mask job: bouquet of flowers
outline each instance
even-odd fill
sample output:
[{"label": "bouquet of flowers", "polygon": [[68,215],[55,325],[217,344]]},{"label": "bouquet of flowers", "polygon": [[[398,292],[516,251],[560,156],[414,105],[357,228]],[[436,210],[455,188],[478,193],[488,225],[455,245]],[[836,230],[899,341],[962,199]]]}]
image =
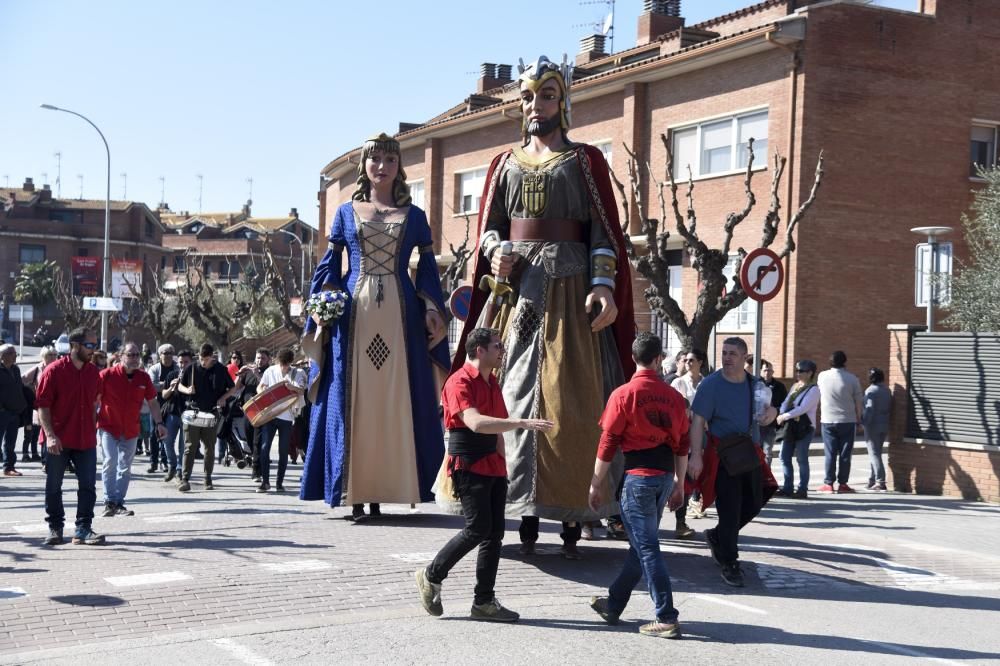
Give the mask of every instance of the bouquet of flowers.
[{"label": "bouquet of flowers", "polygon": [[323,291],[312,295],[308,299],[305,306],[305,312],[321,325],[317,328],[316,335],[320,334],[321,328],[340,318],[344,312],[349,298],[344,291]]}]

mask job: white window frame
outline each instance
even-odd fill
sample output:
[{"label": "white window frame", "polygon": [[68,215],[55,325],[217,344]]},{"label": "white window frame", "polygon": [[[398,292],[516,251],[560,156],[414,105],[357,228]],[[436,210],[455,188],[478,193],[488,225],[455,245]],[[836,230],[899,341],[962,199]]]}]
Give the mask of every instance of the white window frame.
[{"label": "white window frame", "polygon": [[[770,134],[769,119],[769,107],[763,106],[738,111],[730,114],[719,115],[668,127],[670,133],[671,147],[674,154],[674,178],[678,181],[688,181],[687,168],[689,164],[679,162],[676,141],[676,137],[679,132],[694,129],[696,150],[690,165],[694,180],[699,180],[741,174],[746,168],[738,166],[739,154],[739,121],[760,114],[766,114],[768,126],[768,134]],[[729,169],[703,173],[701,164],[703,151],[703,130],[705,126],[716,124],[728,120],[730,123],[729,154]],[[771,142],[768,135],[767,145],[763,148],[755,147],[755,158],[753,171],[764,170],[768,167],[767,150]],[[764,154],[757,158],[758,150],[763,150]]]},{"label": "white window frame", "polygon": [[609,166],[613,165],[613,139],[605,139],[598,141],[592,142],[592,145],[600,150]]},{"label": "white window frame", "polygon": [[[748,297],[737,307],[730,310],[716,326],[716,330],[725,333],[754,333],[756,326],[756,303]],[[730,290],[736,275],[736,266],[739,260],[739,254],[730,254],[728,262],[723,272],[726,278],[726,292]]]},{"label": "white window frame", "polygon": [[[424,183],[425,183],[424,179],[416,179],[407,182],[408,188],[409,186],[413,205],[414,205],[423,210],[426,210],[425,204],[426,198],[426,189]],[[415,187],[419,190],[420,200],[418,203],[417,197],[413,196]]]},{"label": "white window frame", "polygon": [[[456,215],[463,216],[467,214],[474,214],[478,213],[481,198],[488,169],[487,165],[454,172],[456,179],[456,198],[457,202],[456,211]],[[466,209],[464,199],[467,194],[464,189],[467,187],[466,182],[472,185],[478,184],[478,189],[479,190],[467,195],[471,197],[471,208]]]},{"label": "white window frame", "polygon": [[[991,159],[992,164],[987,164],[987,167],[994,167],[1000,164],[1000,144],[1000,122],[974,119],[971,124],[970,133],[970,151],[972,139],[971,134],[975,128],[992,130],[993,134],[992,154]],[[974,181],[981,182],[984,180],[975,173],[974,163],[970,161],[970,171],[969,178]]]}]

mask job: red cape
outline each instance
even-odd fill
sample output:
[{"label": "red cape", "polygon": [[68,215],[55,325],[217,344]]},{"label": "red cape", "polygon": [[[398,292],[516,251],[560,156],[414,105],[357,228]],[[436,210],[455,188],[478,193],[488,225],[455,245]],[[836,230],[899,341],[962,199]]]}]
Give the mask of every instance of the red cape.
[{"label": "red cape", "polygon": [[[601,222],[617,256],[616,286],[613,294],[618,310],[612,329],[625,378],[630,378],[636,369],[631,351],[636,331],[634,316],[630,267],[606,161],[600,150],[587,144],[580,144],[574,148],[583,173],[592,207],[599,219],[591,222]],[[452,373],[461,368],[465,361],[464,347],[467,335],[474,328],[489,295],[477,287],[481,279],[489,270],[489,263],[482,254],[480,244],[501,171],[500,167],[512,153],[508,150],[494,158],[488,170],[480,205],[473,281],[473,295],[468,316],[465,322],[452,365]]]},{"label": "red cape", "polygon": [[[710,433],[706,433],[707,440],[703,455],[703,469],[697,481],[686,479],[685,488],[685,494],[689,495],[695,488],[701,488],[703,507],[707,509],[716,500],[716,490],[715,486],[717,473],[720,462],[717,452],[717,438]],[[778,485],[767,463],[762,449],[757,446],[757,452],[760,459],[762,470],[762,497],[763,503],[761,508],[765,505],[778,489]]]}]

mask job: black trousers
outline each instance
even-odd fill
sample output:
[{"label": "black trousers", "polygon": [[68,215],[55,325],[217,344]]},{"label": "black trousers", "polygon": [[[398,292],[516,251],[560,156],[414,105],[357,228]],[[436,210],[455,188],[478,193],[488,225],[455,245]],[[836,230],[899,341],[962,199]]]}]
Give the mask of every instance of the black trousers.
[{"label": "black trousers", "polygon": [[507,478],[485,476],[457,469],[453,476],[454,485],[461,502],[466,524],[464,529],[453,537],[439,552],[427,569],[427,579],[433,583],[441,583],[456,564],[477,546],[479,547],[476,569],[475,605],[484,604],[493,599],[505,523],[504,513],[507,490]]},{"label": "black trousers", "polygon": [[[533,543],[537,541],[539,534],[539,528],[540,518],[533,516],[522,516],[519,531],[520,539],[522,543]],[[567,522],[562,522],[562,531],[560,536],[565,544],[575,544],[581,539],[582,526],[582,522],[577,522],[572,526]]]},{"label": "black trousers", "polygon": [[754,518],[763,506],[762,485],[762,469],[758,467],[751,471],[737,476],[730,476],[720,461],[715,483],[716,495],[715,503],[718,515],[718,523],[715,533],[719,546],[719,554],[723,564],[729,564],[738,561],[738,538],[740,529]]}]

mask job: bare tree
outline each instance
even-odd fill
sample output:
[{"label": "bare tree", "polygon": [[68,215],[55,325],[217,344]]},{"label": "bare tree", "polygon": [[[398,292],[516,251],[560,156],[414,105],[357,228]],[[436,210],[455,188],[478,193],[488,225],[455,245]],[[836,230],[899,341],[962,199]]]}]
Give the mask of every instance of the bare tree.
[{"label": "bare tree", "polygon": [[243,326],[262,306],[267,295],[261,284],[241,270],[242,279],[216,286],[212,284],[199,262],[188,263],[186,282],[178,285],[177,292],[180,307],[198,334],[218,348],[225,349],[235,340],[242,336]]},{"label": "bare tree", "polygon": [[466,268],[467,264],[474,251],[469,248],[471,221],[471,216],[465,213],[464,218],[466,223],[464,239],[461,244],[457,247],[449,241],[448,244],[451,252],[454,257],[454,261],[450,264],[441,277],[441,281],[442,289],[446,296],[458,287]]},{"label": "bare tree", "polygon": [[139,328],[144,328],[153,333],[157,345],[168,341],[176,335],[184,325],[186,317],[175,292],[164,287],[162,273],[147,266],[148,278],[145,289],[139,284],[133,284],[126,279],[124,281],[133,297],[134,305],[142,305],[134,308],[133,316],[128,321],[135,320]]},{"label": "bare tree", "polygon": [[262,275],[263,282],[268,288],[275,299],[280,315],[282,326],[297,337],[301,338],[304,329],[302,317],[294,317],[291,313],[291,301],[293,297],[301,297],[303,309],[305,305],[305,295],[303,291],[303,286],[295,283],[294,270],[284,271],[281,266],[270,245],[269,237],[265,237],[263,248],[262,263]]},{"label": "bare tree", "polygon": [[[621,196],[624,215],[622,220],[627,255],[638,273],[651,283],[643,294],[653,313],[670,324],[684,347],[706,349],[713,327],[731,310],[748,298],[737,278],[729,286],[725,274],[735,230],[750,214],[757,201],[751,187],[753,175],[753,138],[748,141],[749,160],[744,173],[745,201],[741,209],[728,214],[723,226],[724,236],[721,248],[711,248],[700,238],[694,202],[694,180],[689,166],[686,194],[686,208],[683,212],[674,175],[674,159],[669,140],[664,133],[660,137],[666,151],[665,176],[658,180],[648,160],[644,165],[658,199],[660,219],[647,218],[647,205],[642,196],[639,160],[631,148],[623,145],[629,157],[626,167],[632,198],[627,195],[625,187],[611,170],[611,177]],[[691,258],[691,266],[697,271],[701,288],[694,313],[689,320],[681,307],[669,294],[669,269],[667,251],[670,234],[666,220],[673,217],[676,230],[683,240],[683,249]],[[779,190],[787,160],[776,153],[773,159],[769,206],[764,217],[760,247],[771,247],[779,233],[781,204]],[[821,150],[817,161],[813,183],[809,195],[785,226],[784,247],[777,254],[783,260],[795,251],[794,230],[815,200],[823,175],[823,154]],[[631,205],[636,208],[640,221],[640,231],[646,238],[646,254],[640,255],[629,238]],[[739,246],[736,276],[747,252]],[[670,192],[669,211],[665,192],[667,188]]]}]

